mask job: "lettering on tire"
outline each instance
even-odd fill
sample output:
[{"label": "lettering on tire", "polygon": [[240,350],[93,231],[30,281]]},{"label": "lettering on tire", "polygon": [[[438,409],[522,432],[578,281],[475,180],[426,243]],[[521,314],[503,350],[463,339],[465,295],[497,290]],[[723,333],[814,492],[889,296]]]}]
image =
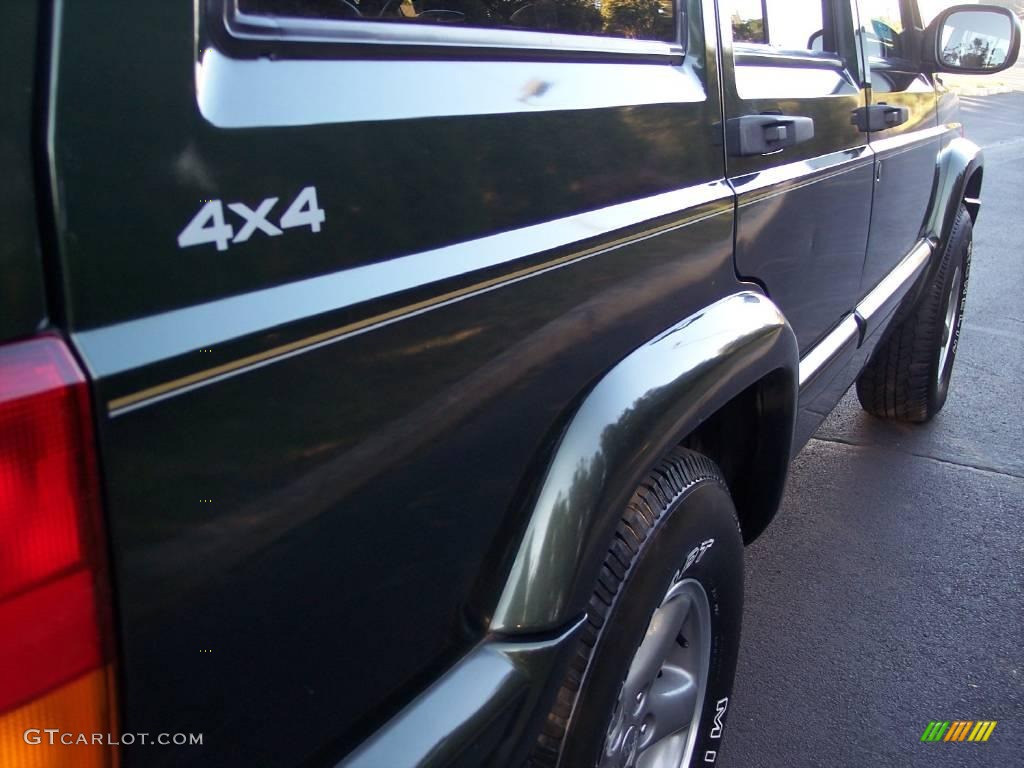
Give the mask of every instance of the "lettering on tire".
[{"label": "lettering on tire", "polygon": [[[716,712],[713,720],[713,724],[708,736],[712,739],[720,740],[724,730],[724,717],[728,707],[729,699],[726,697],[719,700],[716,704]],[[717,758],[717,750],[707,750],[704,755],[704,763],[714,763]]]}]

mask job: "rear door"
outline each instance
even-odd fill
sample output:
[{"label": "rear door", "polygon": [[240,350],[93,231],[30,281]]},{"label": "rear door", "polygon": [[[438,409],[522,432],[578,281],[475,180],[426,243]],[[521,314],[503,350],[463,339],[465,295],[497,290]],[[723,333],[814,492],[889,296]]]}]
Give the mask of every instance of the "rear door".
[{"label": "rear door", "polygon": [[720,7],[728,175],[738,194],[736,264],[739,275],[760,281],[791,322],[803,356],[853,309],[858,296],[869,223],[872,188],[872,161],[865,134],[851,124],[851,113],[864,103],[859,81],[853,22],[848,3],[818,0],[723,0]]},{"label": "rear door", "polygon": [[859,0],[860,22],[859,28],[869,72],[868,102],[875,108],[885,105],[894,108],[886,128],[869,133],[869,140],[876,156],[876,174],[875,197],[861,292],[867,294],[910,251],[920,236],[931,192],[931,186],[942,130],[938,126],[935,89],[930,78],[920,73],[914,61],[908,31],[918,24],[916,3],[898,0]]}]

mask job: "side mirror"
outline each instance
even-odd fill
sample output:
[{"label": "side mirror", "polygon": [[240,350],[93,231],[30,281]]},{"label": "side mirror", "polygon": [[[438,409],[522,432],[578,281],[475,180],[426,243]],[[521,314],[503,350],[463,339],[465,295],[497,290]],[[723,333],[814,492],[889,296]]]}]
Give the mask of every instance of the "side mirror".
[{"label": "side mirror", "polygon": [[925,31],[922,40],[922,63],[925,71],[973,74],[987,74],[1002,71],[1014,65],[1017,61],[1021,40],[1021,22],[1011,10],[995,6],[981,5],[958,5],[945,10],[936,17]]}]

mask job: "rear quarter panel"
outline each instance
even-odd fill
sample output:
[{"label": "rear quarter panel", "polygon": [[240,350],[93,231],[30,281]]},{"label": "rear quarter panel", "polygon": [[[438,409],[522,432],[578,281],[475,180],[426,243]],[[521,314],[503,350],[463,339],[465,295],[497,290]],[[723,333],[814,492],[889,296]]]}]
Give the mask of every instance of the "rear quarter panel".
[{"label": "rear quarter panel", "polygon": [[[383,75],[373,62],[304,50],[268,58],[258,50],[225,51],[188,4],[153,1],[130,8],[68,3],[60,20],[54,153],[59,247],[68,284],[69,330],[95,381],[118,602],[125,730],[205,732],[204,747],[126,754],[126,764],[278,764],[338,757],[481,639],[523,528],[535,476],[575,401],[602,372],[672,323],[738,288],[732,264],[732,203],[710,127],[720,119],[716,88],[690,67],[645,63],[530,62],[529,67],[493,66],[491,81],[441,59],[408,66],[405,89],[436,89],[438,115],[404,111],[389,98],[361,101]],[[270,221],[306,186],[315,186],[326,217],[320,232],[292,228],[218,250],[212,245],[179,249],[176,236],[206,200],[257,204],[279,197]],[[498,106],[445,111],[444,88],[462,89],[460,103]]]}]

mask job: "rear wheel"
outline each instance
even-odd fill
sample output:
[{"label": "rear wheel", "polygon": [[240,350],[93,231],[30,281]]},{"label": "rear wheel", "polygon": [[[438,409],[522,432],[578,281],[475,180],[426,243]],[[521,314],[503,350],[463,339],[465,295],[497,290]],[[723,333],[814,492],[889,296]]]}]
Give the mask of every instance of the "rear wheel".
[{"label": "rear wheel", "polygon": [[716,465],[702,455],[680,448],[659,464],[637,490],[621,516],[590,601],[588,620],[530,763],[543,767],[656,768],[714,764],[719,753],[737,657],[742,607],[742,541],[731,497]]},{"label": "rear wheel", "polygon": [[897,421],[926,422],[937,414],[946,401],[959,339],[967,292],[973,246],[972,221],[965,207],[961,206],[944,250],[939,267],[916,303],[901,311],[857,381],[857,394],[863,408],[877,417]]}]

